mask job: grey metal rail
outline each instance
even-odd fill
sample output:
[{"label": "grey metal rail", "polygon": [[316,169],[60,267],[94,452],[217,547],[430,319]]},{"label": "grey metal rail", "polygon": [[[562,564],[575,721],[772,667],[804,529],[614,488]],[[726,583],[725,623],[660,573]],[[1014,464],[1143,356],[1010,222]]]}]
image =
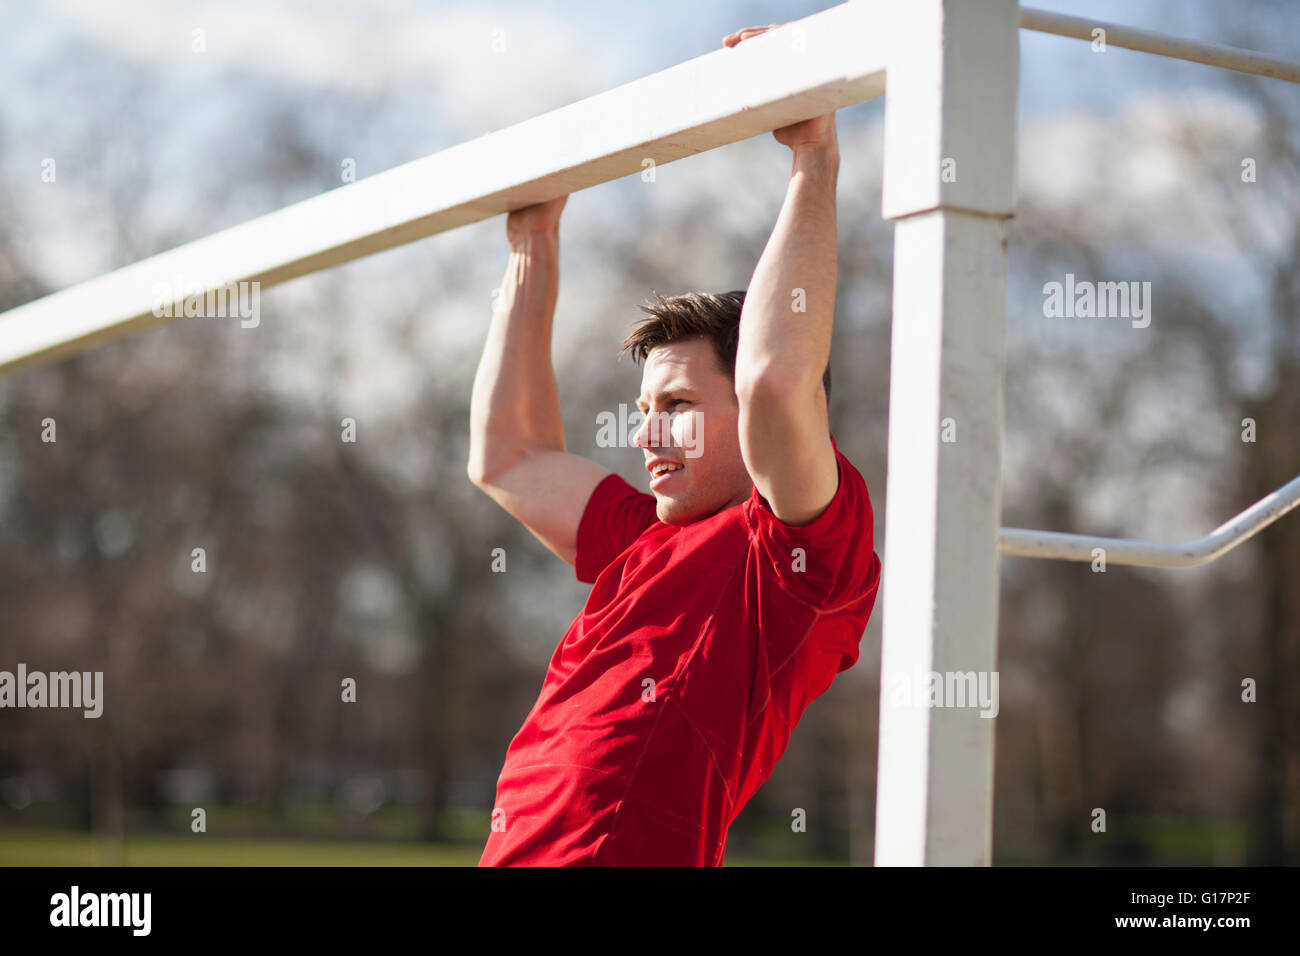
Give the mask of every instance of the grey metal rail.
[{"label": "grey metal rail", "polygon": [[1130,565],[1152,567],[1185,567],[1205,564],[1231,550],[1300,505],[1300,475],[1288,483],[1198,540],[1176,544],[1010,528],[1000,529],[999,549],[1002,554],[1022,557],[1092,562],[1095,549],[1103,549],[1107,564]]},{"label": "grey metal rail", "polygon": [[1029,30],[1091,41],[1094,29],[1101,28],[1107,45],[1223,68],[1245,73],[1270,77],[1300,84],[1300,64],[1254,51],[1221,44],[1194,41],[1116,24],[1023,7],[1020,12],[1020,28]]}]

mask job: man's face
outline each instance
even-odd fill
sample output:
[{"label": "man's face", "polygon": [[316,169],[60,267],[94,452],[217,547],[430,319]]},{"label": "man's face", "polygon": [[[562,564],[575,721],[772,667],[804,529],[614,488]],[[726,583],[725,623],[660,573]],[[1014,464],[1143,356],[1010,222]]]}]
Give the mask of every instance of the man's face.
[{"label": "man's face", "polygon": [[667,462],[679,467],[657,476],[650,471],[650,490],[657,498],[657,516],[663,523],[681,526],[706,518],[726,508],[744,502],[752,492],[753,485],[741,455],[738,436],[738,403],[730,377],[720,371],[710,342],[700,337],[654,348],[647,357],[643,371],[642,392],[636,404],[646,418],[636,433],[635,442],[644,452],[647,466]]}]

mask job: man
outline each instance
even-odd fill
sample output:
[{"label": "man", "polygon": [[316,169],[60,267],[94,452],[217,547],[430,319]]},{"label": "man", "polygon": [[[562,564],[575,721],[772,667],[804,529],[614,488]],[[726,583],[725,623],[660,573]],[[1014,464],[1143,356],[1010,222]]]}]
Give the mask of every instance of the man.
[{"label": "man", "polygon": [[[833,442],[828,423],[829,360],[837,266],[835,207],[838,149],[833,113],[774,131],[793,154],[792,178],[775,228],[746,293],[661,297],[623,344],[644,367],[639,407],[646,417],[634,440],[644,453],[651,494],[640,492],[601,465],[567,452],[550,355],[551,330],[558,285],[558,222],[566,197],[511,213],[506,224],[512,254],[473,388],[469,476],[594,589],[553,655],[539,698],[507,751],[481,865],[722,865],[728,826],[771,772],[808,703],[855,661],[880,578],[866,483]],[[769,28],[751,28],[725,38],[732,45]]]}]

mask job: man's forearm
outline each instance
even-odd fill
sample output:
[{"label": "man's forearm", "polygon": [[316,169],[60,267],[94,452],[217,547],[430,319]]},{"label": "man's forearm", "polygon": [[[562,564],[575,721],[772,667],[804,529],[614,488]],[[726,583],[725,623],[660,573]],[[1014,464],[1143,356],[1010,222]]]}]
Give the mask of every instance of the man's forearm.
[{"label": "man's forearm", "polygon": [[563,423],[551,358],[552,325],[558,292],[558,233],[529,235],[512,244],[512,250],[474,382],[471,403],[470,472],[484,478],[514,463],[521,454],[531,448],[564,449]]},{"label": "man's forearm", "polygon": [[763,378],[787,383],[806,382],[811,386],[820,381],[830,353],[837,274],[836,192],[839,158],[836,148],[804,147],[794,152],[791,179],[777,223],[759,261],[747,292],[740,325],[736,377],[738,390]]}]

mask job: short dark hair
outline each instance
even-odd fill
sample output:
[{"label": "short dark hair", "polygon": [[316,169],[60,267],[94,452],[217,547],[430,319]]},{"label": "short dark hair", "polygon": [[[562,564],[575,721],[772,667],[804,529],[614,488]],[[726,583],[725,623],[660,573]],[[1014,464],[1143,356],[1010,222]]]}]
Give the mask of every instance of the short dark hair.
[{"label": "short dark hair", "polygon": [[[638,306],[646,315],[625,338],[619,357],[631,351],[634,362],[643,362],[653,348],[696,337],[706,338],[711,342],[720,370],[734,381],[737,355],[740,318],[746,292],[742,290],[723,293],[690,292],[666,297],[654,291],[655,304]],[[829,361],[822,378],[828,402],[831,390],[831,371]]]}]

